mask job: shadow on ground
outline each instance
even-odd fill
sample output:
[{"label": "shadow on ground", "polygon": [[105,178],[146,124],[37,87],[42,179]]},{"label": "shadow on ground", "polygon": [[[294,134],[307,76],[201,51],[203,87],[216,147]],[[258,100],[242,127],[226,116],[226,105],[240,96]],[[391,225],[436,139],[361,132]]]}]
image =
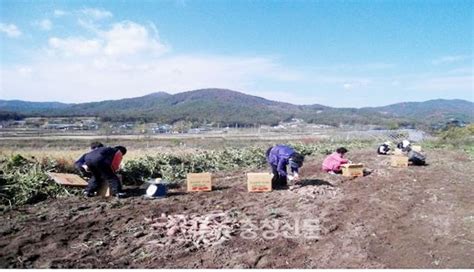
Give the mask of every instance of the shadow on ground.
[{"label": "shadow on ground", "polygon": [[305,179],[298,183],[301,187],[308,186],[320,186],[325,185],[329,186],[334,187],[330,182],[318,179]]},{"label": "shadow on ground", "polygon": [[130,197],[135,197],[142,196],[146,194],[146,189],[138,187],[134,187],[136,188],[127,188],[123,190],[127,193],[127,195]]}]

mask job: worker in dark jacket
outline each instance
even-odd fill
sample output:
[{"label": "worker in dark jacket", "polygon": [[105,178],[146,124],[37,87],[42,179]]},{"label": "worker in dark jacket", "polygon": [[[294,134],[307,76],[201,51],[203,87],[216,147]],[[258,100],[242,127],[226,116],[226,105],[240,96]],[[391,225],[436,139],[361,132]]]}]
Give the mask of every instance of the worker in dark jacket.
[{"label": "worker in dark jacket", "polygon": [[284,145],[276,145],[276,146],[269,148],[266,153],[267,162],[269,163],[272,168],[273,173],[272,186],[274,188],[282,187],[286,187],[288,178],[287,167],[289,165],[293,174],[290,178],[297,182],[299,181],[299,177],[298,170],[302,167],[304,160],[304,156],[298,153],[292,148],[288,146]]},{"label": "worker in dark jacket", "polygon": [[409,146],[407,150],[408,152],[408,161],[412,163],[414,165],[423,166],[421,165],[426,165],[426,157],[422,154],[413,150],[412,150]]},{"label": "worker in dark jacket", "polygon": [[85,196],[89,197],[94,196],[94,194],[99,188],[103,182],[108,182],[112,195],[116,196],[120,198],[126,197],[126,194],[122,190],[120,181],[117,175],[115,174],[118,170],[123,157],[127,151],[125,147],[121,146],[117,146],[115,147],[103,147],[97,148],[86,154],[84,158],[85,164],[89,172],[91,172],[93,177],[89,181],[89,183],[84,193]]},{"label": "worker in dark jacket", "polygon": [[391,149],[390,148],[391,143],[390,142],[386,142],[384,143],[378,147],[377,152],[380,155],[388,155]]},{"label": "worker in dark jacket", "polygon": [[[75,169],[85,176],[89,176],[89,172],[88,171],[87,166],[85,163],[85,157],[87,153],[83,155],[74,163],[74,165]],[[92,142],[90,146],[90,149],[93,150],[105,146],[100,142]]]}]

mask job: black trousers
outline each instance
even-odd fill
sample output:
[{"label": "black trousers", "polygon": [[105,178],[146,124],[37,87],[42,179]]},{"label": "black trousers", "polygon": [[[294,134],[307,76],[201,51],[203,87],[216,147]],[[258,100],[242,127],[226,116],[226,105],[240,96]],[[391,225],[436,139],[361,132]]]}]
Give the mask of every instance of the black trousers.
[{"label": "black trousers", "polygon": [[273,174],[272,183],[272,188],[274,189],[283,187],[287,187],[287,177],[285,176],[281,176],[278,171],[277,168],[277,166],[271,165]]},{"label": "black trousers", "polygon": [[114,196],[122,191],[121,184],[119,179],[117,175],[113,171],[110,165],[104,164],[99,162],[97,163],[88,164],[89,169],[92,174],[92,178],[89,181],[88,185],[86,189],[87,192],[92,193],[96,192],[104,182],[108,182],[111,192]]}]

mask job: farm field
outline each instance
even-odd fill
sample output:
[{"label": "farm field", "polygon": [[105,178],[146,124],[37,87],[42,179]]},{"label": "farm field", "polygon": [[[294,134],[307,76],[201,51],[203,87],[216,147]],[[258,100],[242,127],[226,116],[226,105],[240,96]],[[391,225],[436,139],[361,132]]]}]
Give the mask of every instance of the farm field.
[{"label": "farm field", "polygon": [[[401,169],[389,167],[389,158],[375,155],[374,150],[365,148],[350,148],[349,158],[356,162],[361,162],[374,171],[369,175],[354,179],[326,174],[319,170],[324,154],[316,153],[309,156],[301,172],[303,184],[290,190],[278,190],[267,193],[248,193],[245,181],[245,172],[258,169],[233,170],[217,172],[213,192],[187,193],[184,185],[171,190],[167,198],[153,200],[142,197],[145,187],[127,187],[132,197],[121,200],[98,198],[87,199],[77,196],[46,200],[33,205],[24,205],[2,212],[0,232],[0,263],[2,268],[118,268],[122,267],[139,268],[472,268],[474,251],[474,207],[472,179],[474,172],[472,158],[462,150],[451,149],[427,149],[428,166]],[[241,226],[233,228],[229,239],[217,244],[205,243],[198,247],[190,241],[180,239],[179,235],[169,237],[166,229],[153,227],[158,218],[186,215],[205,216],[217,213],[225,213]],[[283,236],[282,221],[294,228],[297,223],[308,219],[317,224],[312,234]],[[250,221],[258,228],[270,222],[264,229],[255,230],[256,237],[249,239],[244,233]]]},{"label": "farm field", "polygon": [[466,39],[466,33],[473,33],[474,1],[388,1],[292,1],[198,1],[0,0],[0,272],[4,269],[278,269],[474,269],[474,75],[472,38]]}]

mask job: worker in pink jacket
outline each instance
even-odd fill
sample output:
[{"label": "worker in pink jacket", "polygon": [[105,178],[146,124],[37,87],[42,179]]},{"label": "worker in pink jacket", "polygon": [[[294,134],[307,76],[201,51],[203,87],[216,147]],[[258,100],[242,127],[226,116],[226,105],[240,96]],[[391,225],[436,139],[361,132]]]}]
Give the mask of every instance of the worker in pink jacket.
[{"label": "worker in pink jacket", "polygon": [[322,170],[331,173],[341,173],[341,166],[349,162],[350,161],[342,157],[349,151],[346,148],[342,147],[335,150],[337,151],[333,153],[324,159],[322,166]]}]

